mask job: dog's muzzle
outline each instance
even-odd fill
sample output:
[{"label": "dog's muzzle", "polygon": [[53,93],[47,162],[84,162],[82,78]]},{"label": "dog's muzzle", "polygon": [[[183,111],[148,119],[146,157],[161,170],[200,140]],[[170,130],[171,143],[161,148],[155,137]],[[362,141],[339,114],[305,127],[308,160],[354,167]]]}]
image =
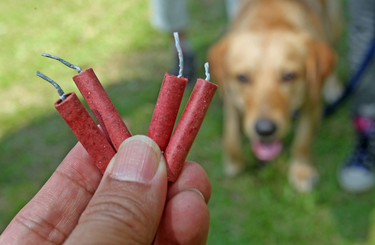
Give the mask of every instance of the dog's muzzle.
[{"label": "dog's muzzle", "polygon": [[277,131],[277,125],[272,121],[268,119],[260,119],[256,121],[255,126],[255,131],[258,135],[257,140],[252,140],[252,148],[255,155],[258,159],[264,161],[268,161],[272,160],[277,157],[280,153],[282,149],[282,143],[279,139],[275,139],[275,135]]}]

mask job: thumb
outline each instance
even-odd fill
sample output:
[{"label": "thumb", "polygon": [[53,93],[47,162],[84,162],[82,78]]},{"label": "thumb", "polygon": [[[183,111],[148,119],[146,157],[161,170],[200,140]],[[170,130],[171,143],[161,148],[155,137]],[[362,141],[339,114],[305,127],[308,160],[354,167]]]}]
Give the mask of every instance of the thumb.
[{"label": "thumb", "polygon": [[155,236],[161,217],[165,203],[167,190],[167,181],[166,166],[160,150],[156,143],[146,136],[134,136],[124,141],[110,163],[97,190],[80,219],[76,227],[68,238],[65,244],[151,244]]}]

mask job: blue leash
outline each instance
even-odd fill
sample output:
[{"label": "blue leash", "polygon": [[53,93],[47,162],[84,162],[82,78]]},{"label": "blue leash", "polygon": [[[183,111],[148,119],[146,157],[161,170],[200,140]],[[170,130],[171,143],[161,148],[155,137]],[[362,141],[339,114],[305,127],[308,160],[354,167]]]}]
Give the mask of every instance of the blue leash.
[{"label": "blue leash", "polygon": [[326,106],[323,113],[324,117],[327,117],[331,115],[336,111],[338,107],[344,100],[348,98],[348,97],[358,85],[360,79],[371,62],[374,56],[375,50],[375,37],[374,37],[360,65],[353,75],[352,76],[347,84],[343,93],[336,101],[331,104]]}]

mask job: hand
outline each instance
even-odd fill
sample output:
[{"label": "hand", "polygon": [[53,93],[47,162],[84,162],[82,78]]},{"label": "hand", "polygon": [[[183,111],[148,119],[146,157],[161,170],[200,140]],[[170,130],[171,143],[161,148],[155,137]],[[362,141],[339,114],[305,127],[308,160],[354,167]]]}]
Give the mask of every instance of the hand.
[{"label": "hand", "polygon": [[156,143],[146,136],[133,136],[125,141],[111,161],[103,177],[89,156],[80,143],[75,146],[66,157],[48,181],[37,194],[15,217],[0,237],[0,244],[78,244],[205,244],[207,239],[209,224],[209,212],[207,206],[211,193],[211,187],[205,171],[197,164],[193,162],[187,162],[178,180],[168,186],[165,162]]}]

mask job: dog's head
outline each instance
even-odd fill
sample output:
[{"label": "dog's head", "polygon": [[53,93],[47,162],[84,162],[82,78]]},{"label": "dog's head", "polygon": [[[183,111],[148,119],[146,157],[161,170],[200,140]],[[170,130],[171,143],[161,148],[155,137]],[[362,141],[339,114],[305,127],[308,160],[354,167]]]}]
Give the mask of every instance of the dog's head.
[{"label": "dog's head", "polygon": [[222,95],[224,100],[229,100],[243,116],[243,129],[246,135],[250,138],[255,155],[262,160],[270,160],[278,155],[282,147],[281,141],[288,130],[293,113],[309,104],[319,106],[321,88],[326,77],[333,69],[335,58],[333,50],[324,42],[311,39],[309,36],[293,32],[233,32],[229,34],[212,47],[209,53],[210,68],[214,78],[220,85]]}]

